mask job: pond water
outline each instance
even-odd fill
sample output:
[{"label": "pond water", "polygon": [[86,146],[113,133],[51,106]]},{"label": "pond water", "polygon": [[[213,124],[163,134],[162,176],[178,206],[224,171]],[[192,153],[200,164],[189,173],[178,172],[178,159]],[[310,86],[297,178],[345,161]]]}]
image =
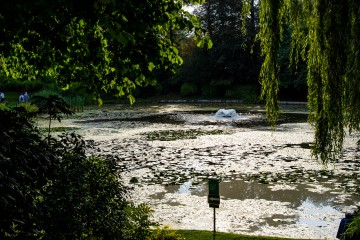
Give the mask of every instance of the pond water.
[{"label": "pond water", "polygon": [[[220,178],[220,191],[221,199],[220,208],[216,210],[217,230],[255,235],[304,238],[309,239],[335,239],[338,225],[345,212],[354,210],[360,203],[359,189],[360,169],[359,152],[356,146],[357,135],[347,135],[345,139],[343,157],[327,167],[311,158],[310,149],[313,139],[313,130],[307,122],[307,111],[302,105],[282,106],[282,114],[274,131],[268,126],[262,105],[190,104],[148,104],[135,106],[119,105],[104,106],[100,108],[93,107],[53,125],[53,128],[69,129],[83,135],[86,140],[93,141],[96,147],[90,154],[96,154],[106,158],[113,158],[117,159],[124,183],[134,188],[130,197],[137,203],[148,203],[154,210],[154,220],[177,229],[200,229],[213,230],[213,210],[207,206],[207,178]],[[214,117],[218,109],[235,109],[239,117],[222,119]],[[46,126],[46,120],[38,119],[39,126]]]}]

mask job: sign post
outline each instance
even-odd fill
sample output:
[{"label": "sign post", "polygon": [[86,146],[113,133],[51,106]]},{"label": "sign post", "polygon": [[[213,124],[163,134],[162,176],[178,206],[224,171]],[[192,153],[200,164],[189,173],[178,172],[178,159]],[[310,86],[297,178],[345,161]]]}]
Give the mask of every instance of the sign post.
[{"label": "sign post", "polygon": [[208,199],[209,207],[212,207],[214,210],[214,222],[213,231],[214,231],[213,235],[213,239],[215,240],[216,232],[216,208],[219,208],[220,203],[219,186],[219,180],[217,179],[209,179],[208,182],[209,190]]}]

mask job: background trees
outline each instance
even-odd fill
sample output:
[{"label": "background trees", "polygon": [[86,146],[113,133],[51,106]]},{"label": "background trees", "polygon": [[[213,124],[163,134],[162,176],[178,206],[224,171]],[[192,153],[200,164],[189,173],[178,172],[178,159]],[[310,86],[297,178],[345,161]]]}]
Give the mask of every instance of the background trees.
[{"label": "background trees", "polygon": [[[195,9],[194,13],[199,17],[202,27],[207,30],[213,44],[211,49],[199,49],[193,45],[190,53],[184,56],[184,65],[179,69],[179,73],[174,79],[183,83],[195,85],[198,89],[198,93],[206,97],[227,97],[240,98],[237,86],[244,85],[256,85],[257,81],[260,64],[259,51],[258,45],[254,43],[255,36],[258,30],[258,9],[254,2],[251,7],[251,14],[249,18],[241,16],[243,5],[242,1],[225,1],[209,0],[199,7]],[[247,32],[243,31],[245,26]]]},{"label": "background trees", "polygon": [[[133,103],[132,91],[137,86],[143,86],[156,83],[155,70],[169,71],[182,61],[172,40],[172,32],[177,29],[192,29],[198,25],[196,19],[183,10],[181,1],[159,1],[155,2],[139,1],[94,0],[90,1],[76,0],[56,0],[44,1],[40,0],[29,2],[23,0],[7,1],[0,2],[0,34],[1,38],[0,49],[1,74],[17,79],[32,80],[44,78],[51,78],[56,80],[60,87],[66,89],[75,83],[80,83],[89,92],[99,95],[100,91],[114,93],[120,96],[127,96]],[[196,35],[202,35],[201,31],[196,27]],[[202,1],[193,0],[188,3],[196,3]]]},{"label": "background trees", "polygon": [[[186,51],[182,52],[180,47],[180,52],[184,59],[184,64],[180,67],[178,72],[172,79],[172,83],[177,86],[183,96],[194,94],[203,97],[210,97],[233,98],[240,99],[244,101],[257,102],[260,89],[260,85],[258,82],[260,67],[263,60],[260,54],[260,48],[257,36],[259,32],[259,1],[226,1],[208,0],[202,5],[195,9],[194,12],[200,20],[202,27],[207,30],[213,44],[211,49],[205,49],[197,48],[196,44],[183,37],[180,41],[180,46],[187,45]],[[287,100],[300,100],[305,101],[307,89],[306,82],[305,64],[301,62],[296,66],[290,64],[294,62],[290,56],[292,46],[291,43],[291,31],[290,27],[283,27],[286,30],[282,36],[282,41],[277,53],[279,56],[278,63],[280,68],[279,77],[282,79],[279,86],[280,90],[280,98]]]}]

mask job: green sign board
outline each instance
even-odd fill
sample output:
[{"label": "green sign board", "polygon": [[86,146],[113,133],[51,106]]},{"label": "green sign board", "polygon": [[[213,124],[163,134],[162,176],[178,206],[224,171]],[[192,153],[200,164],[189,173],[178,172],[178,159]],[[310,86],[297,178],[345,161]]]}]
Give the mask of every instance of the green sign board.
[{"label": "green sign board", "polygon": [[209,184],[209,195],[219,195],[219,180],[217,179],[209,179],[208,186]]},{"label": "green sign board", "polygon": [[215,208],[219,208],[220,201],[219,188],[219,180],[217,179],[209,179],[208,183],[209,189],[208,199],[209,207]]}]

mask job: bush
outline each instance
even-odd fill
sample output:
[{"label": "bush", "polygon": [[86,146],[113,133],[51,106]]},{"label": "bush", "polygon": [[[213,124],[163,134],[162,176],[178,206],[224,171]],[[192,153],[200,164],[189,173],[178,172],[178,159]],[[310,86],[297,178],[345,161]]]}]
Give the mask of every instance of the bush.
[{"label": "bush", "polygon": [[0,109],[0,136],[0,190],[1,194],[0,201],[0,210],[1,214],[0,223],[0,239],[36,239],[38,234],[42,229],[41,223],[46,210],[45,208],[39,206],[38,199],[42,198],[40,191],[47,183],[47,179],[51,177],[51,171],[54,167],[55,157],[50,150],[48,145],[43,141],[35,128],[31,125],[26,117],[18,112],[7,108]]},{"label": "bush", "polygon": [[231,98],[235,99],[239,99],[243,101],[243,103],[258,103],[259,101],[259,96],[257,87],[250,85],[243,85],[241,86],[236,86],[231,89],[227,90],[225,96]]},{"label": "bush", "polygon": [[155,224],[149,220],[152,212],[148,206],[144,205],[136,206],[126,200],[128,189],[121,184],[115,161],[106,161],[97,157],[86,157],[86,148],[91,147],[79,136],[73,133],[61,135],[59,141],[53,139],[51,145],[58,159],[53,180],[45,187],[43,205],[47,209],[47,213],[44,217],[44,228],[46,235],[45,239],[64,239],[112,239],[131,240],[144,239],[150,235],[149,227]]},{"label": "bush", "polygon": [[176,233],[177,232],[173,230],[167,226],[160,228],[156,228],[153,232],[151,236],[150,240],[183,240],[184,238],[180,235]]},{"label": "bush", "polygon": [[123,239],[123,234],[126,217],[124,210],[127,205],[125,198],[126,190],[118,180],[115,167],[111,162],[107,162],[97,157],[86,157],[85,151],[87,147],[86,143],[80,136],[73,134],[62,134],[59,141],[52,139],[50,143],[57,159],[52,180],[44,188],[43,193],[44,197],[40,204],[47,209],[43,224],[46,235],[45,239],[78,239],[91,237],[109,239]]},{"label": "bush", "polygon": [[17,105],[19,106],[17,107],[21,107],[25,109],[23,110],[28,113],[30,115],[35,115],[39,110],[39,109],[36,105],[29,103],[21,103]]},{"label": "bush", "polygon": [[144,205],[136,206],[126,200],[128,189],[121,184],[115,161],[106,161],[98,157],[85,155],[87,148],[92,146],[88,144],[79,136],[73,133],[60,135],[58,139],[49,137],[44,141],[37,130],[32,125],[25,116],[4,106],[0,110],[0,132],[1,136],[0,141],[0,210],[1,214],[0,225],[0,239],[99,239],[115,239],[130,240],[145,239],[150,237],[150,227],[155,224],[149,220],[152,212],[150,208]]},{"label": "bush", "polygon": [[196,84],[192,83],[185,83],[183,84],[182,85],[180,90],[180,94],[183,98],[184,97],[192,96],[198,93],[198,89]]},{"label": "bush", "polygon": [[29,81],[29,80],[11,78],[4,75],[0,75],[1,80],[0,87],[3,91],[26,91],[35,92],[40,90],[44,88],[51,89],[57,89],[55,80],[54,79],[46,78],[38,79]]},{"label": "bush", "polygon": [[39,91],[34,94],[34,96],[37,96],[46,97],[46,98],[52,95],[59,95],[59,92],[54,90],[46,89],[42,89],[44,90]]},{"label": "bush", "polygon": [[360,236],[360,216],[358,213],[348,225],[348,227],[346,231],[345,232],[345,239],[348,239],[349,236],[349,239],[358,239]]},{"label": "bush", "polygon": [[220,95],[219,90],[218,92],[218,87],[214,86],[215,85],[205,84],[207,85],[203,85],[201,89],[202,93],[203,96],[208,97],[215,97]]},{"label": "bush", "polygon": [[85,103],[85,97],[77,96],[65,96],[64,99],[65,101],[69,106],[72,111],[75,112],[83,111],[83,110]]}]

